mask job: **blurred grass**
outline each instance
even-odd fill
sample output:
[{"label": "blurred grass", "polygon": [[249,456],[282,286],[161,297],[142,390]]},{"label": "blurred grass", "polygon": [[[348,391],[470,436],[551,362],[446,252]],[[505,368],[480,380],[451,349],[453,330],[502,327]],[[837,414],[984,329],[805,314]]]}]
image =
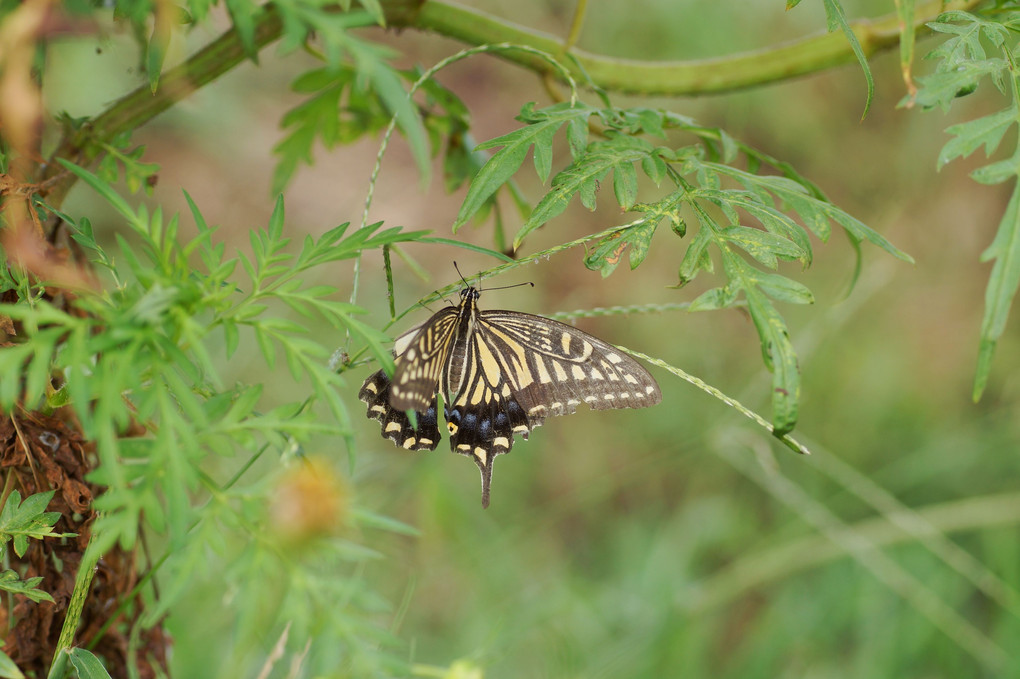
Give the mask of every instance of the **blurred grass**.
[{"label": "blurred grass", "polygon": [[[718,402],[659,371],[665,401],[656,409],[556,417],[496,463],[491,509],[479,508],[477,469],[464,458],[447,453],[409,454],[382,440],[355,395],[368,368],[350,374],[348,401],[361,431],[354,485],[360,503],[419,527],[420,537],[364,536],[385,557],[365,577],[392,602],[409,601],[397,629],[414,661],[444,667],[460,657],[486,667],[486,677],[861,677],[1018,677],[1020,561],[1017,362],[1020,356],[1015,330],[1003,339],[989,391],[980,405],[969,402],[987,267],[977,262],[1005,205],[1002,192],[970,182],[966,162],[933,171],[945,127],[997,103],[974,94],[949,116],[894,109],[903,91],[894,54],[876,59],[877,98],[863,122],[863,77],[854,68],[722,98],[661,102],[790,161],[837,202],[917,258],[912,268],[867,249],[860,287],[844,300],[853,254],[840,237],[817,247],[815,267],[804,276],[819,300],[812,309],[788,309],[804,375],[801,435],[817,453],[808,459],[793,455]],[[268,183],[279,115],[296,100],[280,92],[301,65],[266,54],[261,69],[243,68],[136,135],[163,169],[155,200],[178,207],[184,185],[232,246],[245,247],[247,228],[263,224],[272,206]],[[627,56],[686,58],[755,47],[821,27],[800,9],[783,15],[781,2],[743,3],[740,16],[699,2],[658,2],[635,13],[604,5],[594,9],[581,46]],[[684,368],[758,409],[767,408],[768,384],[751,324],[738,312],[693,315],[674,313],[584,320],[580,327]],[[579,251],[518,270],[493,285],[533,280],[536,288],[487,293],[480,304],[543,313],[611,305],[690,301],[697,291],[671,289],[679,259],[674,236],[662,232],[645,265],[633,273],[622,268],[607,280],[583,268]],[[319,158],[287,191],[289,225],[295,237],[358,218],[376,145],[366,142]],[[464,97],[478,118],[477,140],[508,130],[520,103],[542,97],[537,81],[489,58],[452,68],[442,79]],[[444,197],[437,182],[423,194],[398,142],[385,161],[372,218],[446,233],[461,196]],[[209,648],[229,642],[230,615],[194,615],[222,596],[211,576],[170,619],[178,676],[198,676]],[[467,274],[491,263],[432,247],[409,250],[434,276],[429,282],[398,270],[398,308],[455,279],[451,259]],[[535,235],[535,249],[611,225],[619,214],[573,209]],[[503,11],[546,30],[561,30],[572,5],[535,3]],[[386,320],[380,263],[367,261],[361,302]],[[389,39],[427,64],[449,47],[419,35]],[[235,379],[271,381],[240,358]],[[319,452],[334,452],[338,469],[348,468],[336,441],[321,441]],[[344,286],[348,270],[323,271],[323,282]],[[488,245],[488,225],[458,235]],[[73,78],[62,81],[61,95],[73,99]],[[210,554],[210,574],[229,566]],[[279,389],[280,400],[301,396]]]}]

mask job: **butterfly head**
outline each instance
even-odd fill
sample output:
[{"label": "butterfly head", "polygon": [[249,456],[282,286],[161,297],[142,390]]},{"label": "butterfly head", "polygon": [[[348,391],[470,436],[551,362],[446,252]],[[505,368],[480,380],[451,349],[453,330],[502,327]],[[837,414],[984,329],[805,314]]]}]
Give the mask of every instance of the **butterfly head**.
[{"label": "butterfly head", "polygon": [[476,301],[480,296],[480,291],[476,288],[472,286],[468,286],[461,290],[460,296],[461,294],[462,303],[466,301]]}]

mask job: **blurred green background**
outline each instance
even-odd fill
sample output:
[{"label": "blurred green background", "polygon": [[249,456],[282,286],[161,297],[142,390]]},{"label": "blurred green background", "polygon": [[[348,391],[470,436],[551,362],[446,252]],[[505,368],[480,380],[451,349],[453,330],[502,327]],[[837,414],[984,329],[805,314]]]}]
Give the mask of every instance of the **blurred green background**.
[{"label": "blurred green background", "polygon": [[[352,487],[359,504],[416,526],[418,538],[371,533],[354,537],[384,555],[364,570],[364,581],[393,605],[379,618],[400,637],[414,663],[446,667],[459,658],[484,669],[486,677],[1020,677],[1020,491],[1017,486],[1020,343],[1012,327],[1000,344],[989,388],[979,405],[969,400],[988,266],[979,262],[1006,205],[1006,188],[979,186],[966,176],[982,157],[934,170],[946,126],[1002,108],[998,93],[984,90],[959,102],[950,115],[896,108],[904,93],[896,54],[875,58],[876,98],[864,120],[865,82],[857,66],[728,96],[646,102],[684,113],[790,162],[833,200],[916,258],[914,267],[865,247],[863,274],[848,296],[855,255],[840,233],[817,247],[811,271],[784,270],[813,289],[818,303],[805,309],[785,306],[804,379],[798,436],[816,452],[797,457],[722,403],[656,368],[664,402],[655,409],[555,417],[495,464],[491,508],[480,509],[477,468],[445,448],[412,455],[385,442],[355,396],[372,366],[348,374],[348,403],[359,433]],[[247,230],[265,225],[275,200],[268,190],[281,114],[300,101],[287,84],[315,62],[305,54],[280,55],[271,46],[257,66],[246,64],[135,134],[162,171],[152,202],[182,211],[184,186],[231,247],[247,248]],[[710,57],[771,45],[823,28],[822,9],[812,2],[785,13],[781,1],[715,2],[593,3],[580,46],[595,52],[645,59]],[[752,324],[740,311],[582,319],[580,328],[681,367],[768,416],[769,382]],[[683,243],[664,229],[638,271],[621,267],[607,280],[583,267],[579,249],[519,269],[489,285],[533,281],[536,286],[485,293],[480,305],[543,314],[602,306],[689,301],[719,281],[707,276],[685,289],[673,290]],[[331,151],[319,150],[314,168],[301,168],[286,193],[288,228],[295,239],[359,218],[378,139]],[[50,107],[90,115],[136,82],[133,48],[123,36],[109,36],[97,54],[95,40],[69,40],[54,51],[46,84]],[[513,116],[526,101],[549,103],[536,77],[495,59],[479,56],[439,75],[471,107],[477,141],[514,129]],[[438,173],[426,188],[399,140],[385,159],[370,218],[446,236],[464,192],[445,196]],[[199,582],[167,623],[176,640],[176,676],[211,676],[208,649],[231,639],[230,609],[194,616],[225,596],[215,575],[230,566],[211,553],[208,582]],[[398,310],[456,279],[453,261],[467,274],[495,264],[479,255],[432,245],[408,250],[433,276],[421,281],[396,259]],[[594,215],[577,204],[526,243],[526,254],[626,220],[605,200]],[[573,3],[477,2],[472,5],[549,32],[565,34]],[[402,52],[400,63],[430,65],[460,46],[434,36],[376,31],[375,36]],[[234,358],[227,379],[268,383],[265,399],[302,399],[302,390],[282,372],[276,385],[255,356]],[[365,260],[360,301],[381,327],[387,317],[381,261]],[[79,186],[66,209],[93,216],[97,233],[117,228],[112,215]],[[313,452],[330,456],[341,475],[350,469],[341,442],[320,440]],[[892,2],[845,3],[852,17],[892,12]],[[343,262],[322,273],[322,281],[349,290],[350,268]],[[457,238],[492,246],[490,224],[461,230]],[[206,26],[176,46],[179,57],[219,32]],[[542,193],[528,162],[519,180],[533,203]],[[84,87],[105,70],[109,91]],[[315,335],[334,349],[345,341],[322,330]],[[394,333],[426,317],[421,310],[393,329]]]}]

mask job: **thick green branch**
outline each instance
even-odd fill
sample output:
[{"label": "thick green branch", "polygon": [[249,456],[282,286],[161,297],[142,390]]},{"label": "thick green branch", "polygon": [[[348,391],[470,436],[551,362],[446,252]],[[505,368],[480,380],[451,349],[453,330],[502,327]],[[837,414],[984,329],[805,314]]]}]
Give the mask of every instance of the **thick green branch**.
[{"label": "thick green branch", "polygon": [[[103,145],[122,133],[139,127],[210,82],[234,68],[248,57],[237,30],[231,29],[178,66],[167,71],[161,76],[158,89],[154,94],[146,83],[117,101],[109,108],[77,130],[68,130],[59,146],[54,152],[41,180],[46,180],[62,172],[62,168],[55,162],[55,158],[66,158],[86,167],[103,153]],[[254,46],[256,51],[278,39],[282,30],[282,24],[278,15],[271,7],[266,7],[255,18]],[[47,198],[52,205],[60,205],[64,196],[75,180],[74,175],[66,175],[66,181],[57,181]]]},{"label": "thick green branch", "polygon": [[[731,91],[822,71],[832,67],[853,62],[855,57],[844,36],[837,32],[817,35],[759,50],[725,57],[684,61],[647,61],[615,58],[575,49],[568,51],[591,78],[592,83],[605,90],[644,95],[693,95]],[[445,0],[427,0],[415,12],[387,14],[391,25],[430,30],[472,45],[504,42],[528,45],[555,55],[564,53],[564,43],[560,38],[523,27]],[[894,14],[872,20],[861,20],[850,23],[867,56],[897,46],[899,41],[899,18]],[[968,9],[980,4],[981,0],[958,0],[954,2],[936,0],[919,4],[915,9],[915,31],[927,30],[924,25],[946,9]],[[554,75],[549,66],[530,56],[507,53],[498,55],[540,73]],[[585,81],[584,75],[572,64],[566,63],[580,83]],[[386,3],[388,13],[395,3]]]},{"label": "thick green branch", "polygon": [[[766,49],[725,57],[702,60],[661,62],[619,59],[571,48],[564,64],[580,82],[587,82],[586,73],[594,85],[610,91],[649,95],[691,95],[731,91],[817,72],[853,61],[853,54],[842,33],[818,35]],[[231,70],[248,57],[236,30],[231,29],[180,65],[164,73],[154,94],[146,84],[125,96],[79,130],[69,130],[39,181],[54,178],[61,170],[54,158],[68,158],[86,167],[103,153],[103,145],[121,133],[137,128],[193,92]],[[445,0],[382,0],[388,26],[431,31],[473,45],[508,43],[523,45],[555,55],[564,55],[566,46],[563,40]],[[893,14],[879,19],[858,21],[851,24],[867,55],[896,46],[899,38],[898,18]],[[278,13],[268,6],[254,17],[256,51],[278,39],[283,29]],[[915,32],[925,30],[924,25],[944,9],[974,8],[982,0],[958,0],[946,3],[938,0],[923,3],[916,8]],[[500,51],[499,56],[535,72],[559,78],[560,74],[545,60],[524,51]],[[59,205],[75,178],[69,175],[55,183],[49,194],[50,204]]]}]

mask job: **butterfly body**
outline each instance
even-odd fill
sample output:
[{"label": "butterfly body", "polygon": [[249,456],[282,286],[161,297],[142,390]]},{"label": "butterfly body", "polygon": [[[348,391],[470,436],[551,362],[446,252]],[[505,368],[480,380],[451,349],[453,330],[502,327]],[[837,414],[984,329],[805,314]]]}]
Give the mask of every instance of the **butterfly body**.
[{"label": "butterfly body", "polygon": [[[462,291],[460,305],[443,308],[429,319],[397,338],[395,345],[395,369],[392,380],[381,370],[368,377],[358,396],[368,404],[368,416],[382,422],[382,436],[409,450],[433,450],[439,441],[437,393],[443,394],[445,422],[453,451],[474,458],[482,476],[482,505],[488,506],[493,457],[511,451],[516,434],[526,439],[532,429],[542,424],[547,416],[573,413],[582,402],[594,409],[652,406],[662,400],[657,382],[639,363],[610,345],[573,327],[543,317],[512,311],[478,309],[479,290],[469,287]],[[418,426],[412,425],[406,411],[415,411]]]}]

